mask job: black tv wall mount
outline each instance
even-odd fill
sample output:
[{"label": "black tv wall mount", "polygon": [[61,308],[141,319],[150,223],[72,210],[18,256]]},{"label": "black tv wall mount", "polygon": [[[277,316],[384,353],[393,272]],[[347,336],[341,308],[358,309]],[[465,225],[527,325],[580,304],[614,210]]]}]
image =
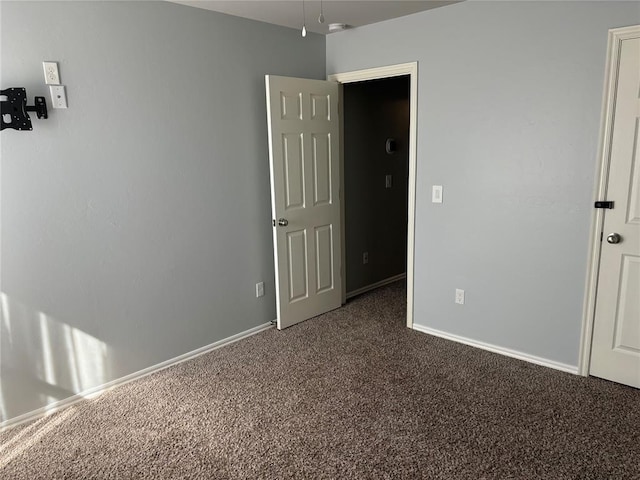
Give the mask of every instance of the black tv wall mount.
[{"label": "black tv wall mount", "polygon": [[35,96],[35,105],[31,106],[27,106],[27,98],[26,89],[21,87],[0,90],[0,124],[0,130],[7,128],[11,128],[17,130],[32,130],[32,125],[28,112],[36,112],[37,117],[45,119],[48,118],[47,106],[46,104],[45,97]]}]

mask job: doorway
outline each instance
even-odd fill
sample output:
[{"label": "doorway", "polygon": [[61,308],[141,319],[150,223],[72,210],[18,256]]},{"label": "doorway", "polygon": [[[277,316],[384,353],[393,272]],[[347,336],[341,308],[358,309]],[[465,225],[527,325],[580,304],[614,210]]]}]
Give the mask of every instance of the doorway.
[{"label": "doorway", "polygon": [[[405,208],[401,210],[406,213],[406,219],[401,220],[406,226],[406,248],[402,252],[405,256],[407,292],[407,326],[413,329],[414,258],[415,206],[416,167],[417,111],[417,62],[336,74],[328,76],[328,80],[338,82],[341,86],[341,105],[345,104],[344,100],[345,88],[347,84],[405,77],[398,82],[408,81],[408,133],[404,136],[408,153],[407,175],[406,180],[402,179],[396,185],[406,184]],[[351,254],[356,258],[346,259],[346,253],[347,249],[346,228],[347,215],[345,201],[342,201],[342,267],[357,263],[367,266],[365,253],[372,253],[367,250],[362,251],[362,245],[353,247],[355,253]],[[345,121],[341,125],[342,132],[341,159],[345,160]],[[346,193],[345,178],[345,162],[341,161],[341,191]],[[388,190],[393,190],[393,173],[385,173],[382,180],[386,190],[389,181],[386,175],[391,175],[391,186]],[[342,302],[346,303],[347,293],[347,281],[343,283]],[[379,212],[374,212],[374,217],[379,222],[384,223],[385,219]],[[387,139],[394,140],[393,136],[384,139],[385,153],[387,150]],[[377,273],[384,277],[385,273]],[[349,278],[348,270],[345,275]],[[395,147],[400,147],[396,142]],[[394,148],[391,144],[390,151]],[[399,279],[402,274],[397,274]],[[369,256],[368,261],[373,259]]]},{"label": "doorway", "polygon": [[406,277],[408,168],[409,164],[409,95],[410,79],[407,75],[396,77],[349,83],[343,86],[343,102],[342,117],[344,124],[344,146],[343,161],[344,165],[345,257],[346,262],[343,280],[346,284],[346,298],[350,298]]}]

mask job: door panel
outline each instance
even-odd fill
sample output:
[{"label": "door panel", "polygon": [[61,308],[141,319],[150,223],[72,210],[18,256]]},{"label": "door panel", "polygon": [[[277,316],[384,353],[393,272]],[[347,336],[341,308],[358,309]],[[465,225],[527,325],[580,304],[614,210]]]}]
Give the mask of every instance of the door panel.
[{"label": "door panel", "polygon": [[312,138],[313,146],[314,201],[314,205],[318,206],[331,204],[331,193],[333,189],[331,181],[331,163],[330,152],[331,140],[329,134],[314,134]]},{"label": "door panel", "polygon": [[311,118],[314,120],[324,120],[329,121],[331,120],[330,101],[330,96],[324,95],[311,94],[311,105],[312,109],[311,114]]},{"label": "door panel", "polygon": [[266,76],[272,200],[272,211],[274,222],[274,250],[276,273],[277,322],[280,329],[341,306],[340,243],[339,157],[338,84],[331,82],[271,76]]},{"label": "door panel", "polygon": [[285,199],[286,197],[285,210],[288,211],[295,209],[305,208],[305,194],[303,152],[303,139],[301,134],[283,134],[284,175]]},{"label": "door panel", "polygon": [[[628,207],[627,223],[631,224],[640,225],[640,140],[640,110],[636,115],[635,129],[634,136],[635,150],[633,151],[632,168],[633,173],[630,179],[629,198]],[[638,107],[640,109],[640,103]]]},{"label": "door panel", "polygon": [[292,303],[304,299],[308,297],[308,280],[306,242],[306,230],[302,230],[287,233],[287,257],[289,268],[289,301]]},{"label": "door panel", "polygon": [[614,328],[615,336],[614,349],[636,355],[640,354],[640,322],[636,320],[640,317],[640,303],[638,299],[640,295],[640,257],[635,257],[627,255],[623,255],[622,264],[621,287],[618,300],[616,307],[616,312]]},{"label": "door panel", "polygon": [[280,118],[284,120],[302,120],[302,94],[294,92],[280,92],[281,101]]},{"label": "door panel", "polygon": [[[616,66],[618,75],[610,147],[610,156],[607,200],[614,201],[614,208],[605,212],[594,325],[590,374],[640,388],[640,208],[639,201],[640,179],[639,175],[640,149],[640,38],[629,38],[621,41],[619,61]],[[615,232],[622,238],[619,243],[609,243],[606,237]]]},{"label": "door panel", "polygon": [[315,228],[316,260],[316,279],[317,293],[321,293],[333,289],[334,272],[333,271],[333,244],[334,242],[331,225],[320,226]]}]

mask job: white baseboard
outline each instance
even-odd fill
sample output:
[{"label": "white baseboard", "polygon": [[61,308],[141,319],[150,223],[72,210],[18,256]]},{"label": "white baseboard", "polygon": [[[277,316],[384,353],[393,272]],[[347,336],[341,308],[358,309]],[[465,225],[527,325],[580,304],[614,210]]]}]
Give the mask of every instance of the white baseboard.
[{"label": "white baseboard", "polygon": [[578,367],[535,356],[514,350],[463,337],[414,323],[412,328],[417,331],[474,347],[521,360],[531,363],[551,368],[573,374],[578,374]]},{"label": "white baseboard", "polygon": [[0,423],[0,432],[15,426],[38,419],[72,405],[86,399],[94,398],[114,388],[139,379],[167,368],[194,358],[209,352],[228,345],[273,327],[273,323],[269,322],[231,336],[152,366],[87,390],[53,403],[41,408],[10,419]]},{"label": "white baseboard", "polygon": [[401,273],[403,274],[396,275],[375,283],[358,289],[350,292],[347,292],[346,297],[348,299],[367,292],[386,285],[406,278],[406,273]]}]

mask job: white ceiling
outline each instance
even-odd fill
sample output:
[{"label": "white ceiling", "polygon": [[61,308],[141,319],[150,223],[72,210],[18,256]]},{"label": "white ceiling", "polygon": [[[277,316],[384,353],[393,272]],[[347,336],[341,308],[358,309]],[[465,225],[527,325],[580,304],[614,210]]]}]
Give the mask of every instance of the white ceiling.
[{"label": "white ceiling", "polygon": [[[325,21],[323,25],[318,22],[321,0],[305,0],[306,23],[307,30],[316,33],[329,34],[329,23],[345,23],[352,27],[356,27],[374,23],[456,3],[463,0],[421,0],[415,1],[391,0],[322,0]],[[173,2],[255,20],[297,29],[301,29],[303,14],[303,0],[168,0]]]}]

